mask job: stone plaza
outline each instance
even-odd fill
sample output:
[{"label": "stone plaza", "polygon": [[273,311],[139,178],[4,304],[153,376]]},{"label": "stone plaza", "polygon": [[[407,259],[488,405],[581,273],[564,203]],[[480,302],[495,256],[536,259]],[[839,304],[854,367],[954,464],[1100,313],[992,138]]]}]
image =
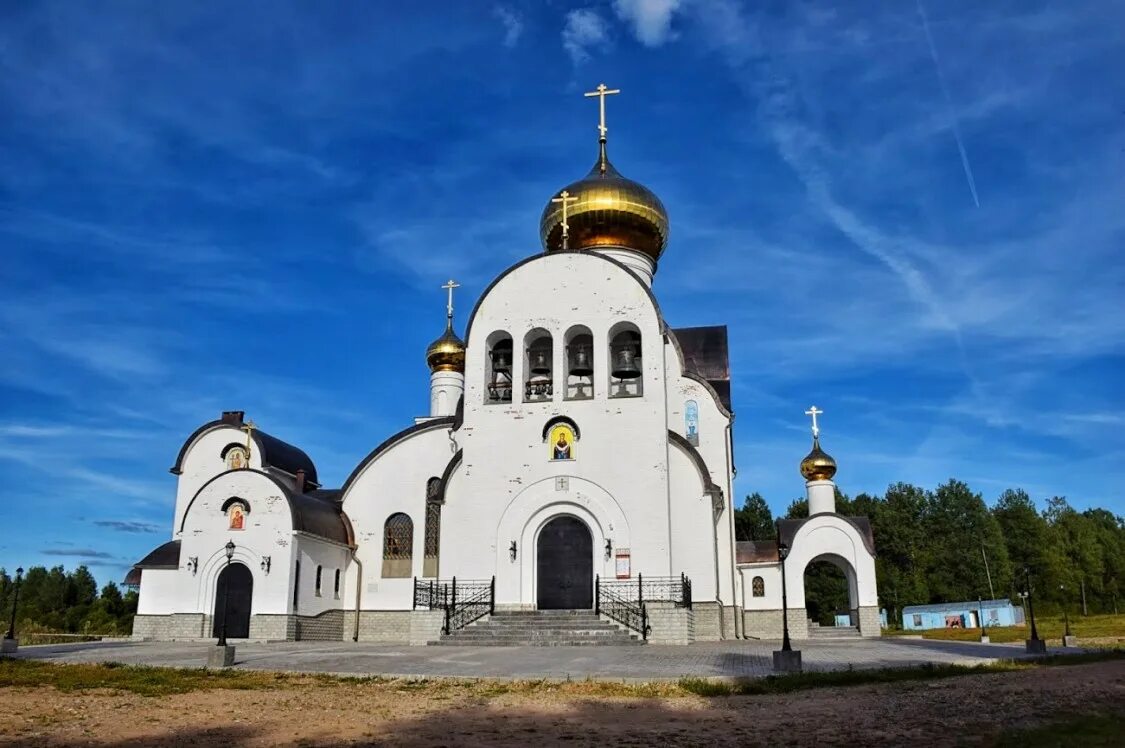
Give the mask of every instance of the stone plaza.
[{"label": "stone plaza", "polygon": [[[681,678],[745,679],[772,675],[772,654],[780,642],[757,640],[700,643],[684,646],[512,647],[443,646],[439,647],[322,642],[267,642],[238,644],[234,667],[238,669],[385,677],[592,680],[633,681],[677,680]],[[806,672],[953,664],[971,666],[1027,657],[1023,644],[986,644],[896,637],[890,638],[803,642],[800,647]],[[21,647],[16,657],[60,663],[105,663],[192,668],[205,666],[213,641],[171,642],[106,641],[88,643]],[[1050,648],[1053,654],[1080,653],[1081,648]]]}]

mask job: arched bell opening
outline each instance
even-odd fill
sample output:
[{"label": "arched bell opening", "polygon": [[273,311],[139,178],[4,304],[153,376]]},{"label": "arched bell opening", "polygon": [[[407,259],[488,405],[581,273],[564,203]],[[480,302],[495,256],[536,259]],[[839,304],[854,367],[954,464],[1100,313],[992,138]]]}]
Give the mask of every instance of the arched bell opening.
[{"label": "arched bell opening", "polygon": [[217,577],[213,623],[213,636],[219,638],[223,635],[225,622],[225,637],[230,638],[249,638],[253,585],[253,576],[248,567],[240,563],[230,563],[225,566]]},{"label": "arched bell opening", "polygon": [[581,400],[592,399],[594,395],[594,361],[593,338],[591,331],[586,326],[576,326],[567,331],[565,338],[566,387],[564,397],[568,400]]},{"label": "arched bell opening", "polygon": [[643,395],[642,354],[642,337],[636,326],[630,323],[619,323],[611,328],[609,336],[609,352],[610,372],[609,397],[637,397]]},{"label": "arched bell opening", "polygon": [[553,340],[551,334],[543,329],[534,329],[525,336],[525,363],[524,402],[539,402],[553,399],[554,388],[553,383]]},{"label": "arched bell opening", "polygon": [[846,559],[830,554],[815,557],[805,568],[802,578],[805,596],[805,605],[809,621],[822,627],[841,625],[858,625],[858,599],[855,573]]},{"label": "arched bell opening", "polygon": [[512,399],[513,367],[513,342],[511,337],[506,331],[495,331],[487,338],[488,358],[486,364],[486,403],[510,403]]}]

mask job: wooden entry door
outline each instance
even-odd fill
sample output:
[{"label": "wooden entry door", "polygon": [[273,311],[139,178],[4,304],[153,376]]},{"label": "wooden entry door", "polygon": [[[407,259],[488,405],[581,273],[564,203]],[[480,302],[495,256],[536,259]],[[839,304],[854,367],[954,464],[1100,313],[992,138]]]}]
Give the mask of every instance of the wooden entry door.
[{"label": "wooden entry door", "polygon": [[542,609],[590,609],[593,605],[593,550],[591,533],[583,522],[574,517],[560,516],[548,522],[540,533],[537,546],[537,608]]},{"label": "wooden entry door", "polygon": [[216,588],[215,610],[213,618],[213,636],[220,637],[223,621],[226,621],[226,637],[231,638],[245,638],[249,637],[253,579],[251,572],[245,565],[238,563],[230,564],[220,573]]}]

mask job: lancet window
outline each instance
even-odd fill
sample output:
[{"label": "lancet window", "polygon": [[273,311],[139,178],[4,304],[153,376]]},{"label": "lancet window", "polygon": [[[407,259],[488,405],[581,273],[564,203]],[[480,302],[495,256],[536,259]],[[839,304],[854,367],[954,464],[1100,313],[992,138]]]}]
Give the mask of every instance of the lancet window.
[{"label": "lancet window", "polygon": [[440,539],[441,505],[439,493],[441,482],[439,478],[433,477],[427,482],[426,493],[426,507],[424,539],[423,577],[438,577],[438,567]]},{"label": "lancet window", "polygon": [[593,340],[590,330],[583,326],[575,326],[566,333],[566,382],[565,399],[572,400],[592,399],[594,395],[594,363]]},{"label": "lancet window", "polygon": [[510,403],[512,399],[513,367],[513,344],[511,336],[504,332],[498,331],[491,334],[488,339],[488,356],[486,378],[486,403]]},{"label": "lancet window", "polygon": [[529,332],[525,338],[525,370],[524,398],[525,402],[538,402],[552,399],[554,390],[553,381],[553,341],[549,331],[536,329]]},{"label": "lancet window", "polygon": [[609,341],[610,380],[609,397],[637,397],[643,394],[642,340],[639,330],[631,323],[619,323],[610,330]]},{"label": "lancet window", "polygon": [[386,521],[384,529],[384,542],[382,572],[383,578],[403,578],[412,577],[413,534],[413,523],[410,517],[403,513],[394,513]]}]

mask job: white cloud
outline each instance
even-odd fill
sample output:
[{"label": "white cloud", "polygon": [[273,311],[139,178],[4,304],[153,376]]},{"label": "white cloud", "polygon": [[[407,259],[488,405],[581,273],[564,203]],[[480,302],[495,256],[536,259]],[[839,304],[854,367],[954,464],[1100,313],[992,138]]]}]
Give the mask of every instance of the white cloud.
[{"label": "white cloud", "polygon": [[615,0],[614,9],[618,17],[631,27],[633,33],[642,44],[649,47],[659,47],[674,36],[671,27],[672,17],[682,5],[682,0]]},{"label": "white cloud", "polygon": [[563,45],[575,64],[583,62],[591,58],[588,49],[593,46],[606,43],[609,38],[607,25],[603,18],[595,11],[591,9],[578,9],[568,13],[562,35]]},{"label": "white cloud", "polygon": [[494,6],[493,15],[499,20],[505,31],[503,43],[505,47],[511,48],[516,45],[523,32],[524,26],[522,17],[512,9],[505,6]]}]

